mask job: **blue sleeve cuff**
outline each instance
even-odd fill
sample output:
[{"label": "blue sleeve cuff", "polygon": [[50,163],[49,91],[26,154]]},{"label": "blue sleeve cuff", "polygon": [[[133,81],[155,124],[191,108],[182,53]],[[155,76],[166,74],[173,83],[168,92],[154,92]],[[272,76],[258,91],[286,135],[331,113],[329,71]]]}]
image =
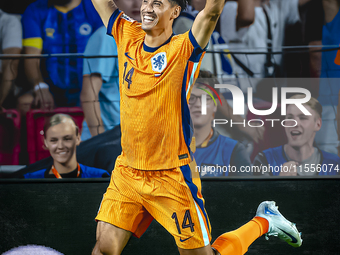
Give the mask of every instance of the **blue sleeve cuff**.
[{"label": "blue sleeve cuff", "polygon": [[206,51],[207,45],[203,50],[201,47],[197,42],[193,35],[191,29],[189,32],[189,39],[194,48],[194,49],[191,55],[189,60],[193,62],[199,62],[203,53]]},{"label": "blue sleeve cuff", "polygon": [[203,50],[201,47],[197,42],[195,38],[192,33],[192,31],[190,28],[189,34],[189,38],[191,42],[195,49],[196,50],[201,53],[205,51],[206,51],[207,47],[207,45]]},{"label": "blue sleeve cuff", "polygon": [[113,36],[112,33],[112,28],[114,24],[114,23],[121,12],[119,9],[116,9],[111,16],[109,20],[109,22],[107,28],[107,34],[111,36]]}]

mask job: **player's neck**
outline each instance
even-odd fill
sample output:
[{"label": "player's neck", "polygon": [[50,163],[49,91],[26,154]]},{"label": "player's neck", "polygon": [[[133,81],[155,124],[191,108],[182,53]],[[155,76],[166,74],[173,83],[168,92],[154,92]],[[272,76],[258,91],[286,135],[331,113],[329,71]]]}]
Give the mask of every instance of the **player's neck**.
[{"label": "player's neck", "polygon": [[65,13],[66,13],[72,10],[78,6],[81,2],[83,0],[72,0],[69,4],[62,6],[55,5],[54,7],[59,11]]},{"label": "player's neck", "polygon": [[148,30],[144,31],[146,32],[145,40],[144,42],[146,46],[153,48],[161,46],[163,44],[172,36],[173,32],[171,27],[167,29],[157,30]]},{"label": "player's neck", "polygon": [[212,128],[210,124],[194,128],[194,134],[196,141],[196,146],[200,146],[207,138],[210,134]]},{"label": "player's neck", "polygon": [[57,170],[59,174],[62,174],[69,173],[76,169],[78,164],[76,159],[75,155],[74,155],[69,162],[63,163],[61,163],[54,161],[54,166],[56,170]]},{"label": "player's neck", "polygon": [[301,162],[311,157],[314,152],[314,150],[313,143],[311,142],[299,147],[294,147],[287,144],[284,146],[284,150],[289,159],[297,162]]}]

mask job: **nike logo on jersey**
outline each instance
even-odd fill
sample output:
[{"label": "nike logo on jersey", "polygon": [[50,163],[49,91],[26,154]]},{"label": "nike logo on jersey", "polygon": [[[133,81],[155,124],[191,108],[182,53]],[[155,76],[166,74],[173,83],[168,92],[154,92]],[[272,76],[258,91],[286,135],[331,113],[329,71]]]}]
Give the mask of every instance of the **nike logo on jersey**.
[{"label": "nike logo on jersey", "polygon": [[192,235],[191,237],[185,239],[181,239],[180,237],[180,242],[184,242],[193,237]]},{"label": "nike logo on jersey", "polygon": [[134,59],[128,55],[129,53],[130,52],[126,52],[125,55],[127,57],[132,60],[136,60]]},{"label": "nike logo on jersey", "polygon": [[297,243],[298,242],[296,238],[290,234],[280,228],[277,229],[279,229],[288,236],[292,239],[292,243]]}]

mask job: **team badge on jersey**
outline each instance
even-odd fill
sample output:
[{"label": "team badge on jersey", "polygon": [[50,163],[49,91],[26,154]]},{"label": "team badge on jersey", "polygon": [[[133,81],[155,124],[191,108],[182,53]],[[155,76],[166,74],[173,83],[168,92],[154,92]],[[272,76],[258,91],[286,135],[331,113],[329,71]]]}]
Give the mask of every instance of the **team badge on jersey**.
[{"label": "team badge on jersey", "polygon": [[80,34],[83,35],[89,35],[92,31],[92,27],[87,23],[85,23],[81,25],[79,29]]},{"label": "team badge on jersey", "polygon": [[151,58],[152,68],[152,70],[157,72],[161,72],[165,69],[167,65],[167,61],[166,54],[165,52],[162,52],[155,55],[155,56]]},{"label": "team badge on jersey", "polygon": [[46,35],[47,37],[54,38],[55,29],[51,28],[47,28],[45,29]]}]

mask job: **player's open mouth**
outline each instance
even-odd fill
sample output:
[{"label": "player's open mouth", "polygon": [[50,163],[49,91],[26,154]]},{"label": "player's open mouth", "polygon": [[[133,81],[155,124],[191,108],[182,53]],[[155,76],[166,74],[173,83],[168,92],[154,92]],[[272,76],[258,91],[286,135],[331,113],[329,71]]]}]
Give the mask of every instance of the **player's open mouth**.
[{"label": "player's open mouth", "polygon": [[147,23],[150,22],[150,23],[154,21],[156,19],[154,17],[146,15],[143,15],[143,21]]}]

